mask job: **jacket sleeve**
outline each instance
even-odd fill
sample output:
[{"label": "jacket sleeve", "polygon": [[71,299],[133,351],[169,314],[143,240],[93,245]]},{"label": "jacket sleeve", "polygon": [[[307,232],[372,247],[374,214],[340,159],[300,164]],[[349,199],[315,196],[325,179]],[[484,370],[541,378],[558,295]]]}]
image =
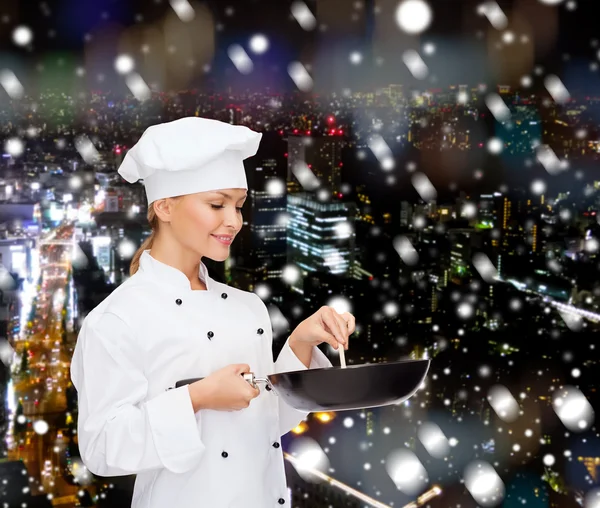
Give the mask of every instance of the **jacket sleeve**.
[{"label": "jacket sleeve", "polygon": [[[260,303],[266,324],[266,342],[268,350],[269,361],[271,365],[269,374],[301,370],[308,370],[306,366],[295,354],[289,345],[289,337],[279,354],[277,360],[273,363],[272,338],[272,328],[268,310],[266,306],[260,297],[256,296]],[[280,435],[286,434],[298,425],[309,413],[297,410],[289,405],[280,397],[274,394],[277,398],[280,429]],[[321,368],[332,367],[332,364],[327,357],[319,348],[315,346],[312,353],[311,362],[309,368]]]},{"label": "jacket sleeve", "polygon": [[78,420],[78,444],[83,462],[92,473],[101,476],[118,476],[134,474],[154,469],[165,468],[175,473],[182,473],[191,469],[200,461],[205,447],[200,438],[200,412],[195,414],[187,386],[168,390],[147,401],[148,383],[143,371],[142,352],[136,343],[136,337],[126,323],[115,314],[105,312],[91,321],[86,317],[79,335],[71,364],[71,379],[77,391],[79,411]]}]

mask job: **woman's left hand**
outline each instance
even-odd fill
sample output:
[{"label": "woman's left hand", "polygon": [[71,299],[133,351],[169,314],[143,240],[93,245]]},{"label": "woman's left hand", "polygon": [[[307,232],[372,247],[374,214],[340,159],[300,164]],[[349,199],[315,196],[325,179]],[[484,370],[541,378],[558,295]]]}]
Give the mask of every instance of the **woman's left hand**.
[{"label": "woman's left hand", "polygon": [[299,343],[316,346],[324,342],[329,343],[334,349],[338,350],[338,344],[342,344],[346,351],[348,347],[349,336],[355,331],[355,319],[353,315],[347,312],[340,314],[335,311],[332,307],[327,306],[323,306],[315,313],[300,323],[292,333],[293,339]]}]

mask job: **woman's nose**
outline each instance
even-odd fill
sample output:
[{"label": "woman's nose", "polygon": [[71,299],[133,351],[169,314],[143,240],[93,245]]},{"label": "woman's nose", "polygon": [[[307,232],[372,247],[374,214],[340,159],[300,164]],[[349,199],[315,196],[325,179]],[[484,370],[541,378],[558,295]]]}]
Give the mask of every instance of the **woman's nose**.
[{"label": "woman's nose", "polygon": [[241,213],[239,213],[235,207],[228,209],[225,215],[224,224],[227,226],[233,227],[237,230],[241,224],[243,219]]}]

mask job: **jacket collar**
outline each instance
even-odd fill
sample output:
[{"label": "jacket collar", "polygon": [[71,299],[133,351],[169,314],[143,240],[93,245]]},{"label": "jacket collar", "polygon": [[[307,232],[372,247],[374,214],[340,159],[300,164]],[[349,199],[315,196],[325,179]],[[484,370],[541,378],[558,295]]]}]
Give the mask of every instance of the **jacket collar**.
[{"label": "jacket collar", "polygon": [[[191,291],[190,281],[185,274],[176,268],[157,260],[150,255],[150,250],[144,250],[140,258],[139,266],[142,271],[160,283],[167,284],[181,289]],[[207,268],[202,261],[200,261],[199,270],[199,277],[206,285],[208,292],[214,288],[212,279],[209,277]]]}]

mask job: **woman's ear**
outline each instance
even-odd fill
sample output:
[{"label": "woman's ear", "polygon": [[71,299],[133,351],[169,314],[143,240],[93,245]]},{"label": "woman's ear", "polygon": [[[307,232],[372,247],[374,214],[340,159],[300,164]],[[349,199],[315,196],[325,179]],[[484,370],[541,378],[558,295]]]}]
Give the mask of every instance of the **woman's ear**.
[{"label": "woman's ear", "polygon": [[154,211],[161,222],[170,223],[172,216],[173,204],[169,198],[163,198],[153,202]]}]

